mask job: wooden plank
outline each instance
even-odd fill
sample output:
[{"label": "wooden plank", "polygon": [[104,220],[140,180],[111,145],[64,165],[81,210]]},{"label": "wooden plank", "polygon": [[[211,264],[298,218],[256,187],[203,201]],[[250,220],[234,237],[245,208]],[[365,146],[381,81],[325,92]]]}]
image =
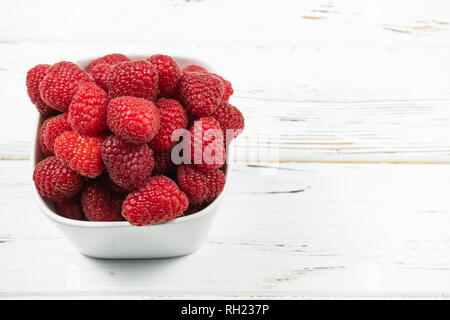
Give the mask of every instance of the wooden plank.
[{"label": "wooden plank", "polygon": [[[413,65],[398,66],[368,62],[362,67],[353,65],[344,51],[340,56],[347,57],[341,66],[329,64],[315,65],[316,69],[306,66],[313,56],[305,57],[304,63],[297,63],[297,67],[306,74],[303,78],[292,74],[288,80],[292,89],[264,83],[264,79],[242,79],[239,73],[230,73],[230,79],[235,79],[235,95],[231,101],[242,109],[246,117],[247,125],[245,133],[237,143],[237,160],[251,162],[264,160],[333,161],[363,161],[448,162],[450,151],[449,137],[450,133],[450,95],[445,85],[449,80],[448,65],[444,68],[438,59],[435,64],[415,68],[415,72],[440,77],[443,81],[438,84],[429,82],[427,77],[411,80],[411,74],[404,72]],[[6,108],[7,116],[0,119],[4,134],[0,138],[0,158],[28,158],[35,115],[25,93],[23,82],[26,71],[34,62],[27,65],[24,58],[24,64],[17,70],[4,70],[0,82],[5,100],[15,107]],[[38,44],[15,44],[25,52],[34,52]],[[328,78],[328,83],[307,76],[317,71]],[[392,83],[379,84],[388,71],[395,72],[389,77],[394,78]],[[35,61],[48,62],[57,61],[63,57],[50,59],[43,56]],[[364,84],[351,84],[353,78],[366,79]],[[392,52],[384,51],[379,54],[393,59]],[[364,77],[371,73],[370,81]],[[217,70],[228,70],[219,66]],[[339,77],[345,72],[346,78]],[[276,72],[272,70],[267,77]],[[269,142],[272,149],[267,150]],[[400,53],[396,59],[401,59]]]},{"label": "wooden plank", "polygon": [[[357,1],[309,2],[295,2],[279,6],[271,2],[258,2],[258,15],[253,9],[254,3],[228,2],[140,2],[138,13],[132,5],[116,12],[113,5],[89,4],[92,11],[81,10],[87,2],[81,1],[68,6],[52,1],[28,3],[25,11],[15,2],[1,3],[4,10],[0,10],[0,88],[4,115],[0,120],[3,133],[0,137],[0,159],[24,159],[28,157],[34,119],[24,88],[25,72],[36,63],[51,63],[64,59],[73,61],[117,51],[129,54],[149,54],[160,52],[176,55],[182,54],[205,60],[233,82],[235,93],[231,101],[245,112],[247,123],[245,134],[237,143],[236,160],[247,163],[257,163],[262,161],[359,162],[387,162],[448,163],[450,158],[450,93],[447,86],[450,81],[450,30],[448,10],[440,10],[446,2],[432,1],[423,6],[421,1],[408,2],[408,10],[387,0],[368,7]],[[184,28],[166,28],[163,34],[150,31],[159,29],[165,14],[173,16]],[[122,25],[140,21],[137,27],[150,32],[129,33]],[[50,6],[54,10],[71,11],[69,16],[62,14],[46,19],[53,11],[46,11]],[[98,7],[109,20],[90,19]],[[108,34],[90,24],[102,25],[102,21],[110,27]],[[225,28],[202,28],[206,23],[214,21]],[[254,27],[241,27],[250,20]],[[121,23],[111,24],[119,15]],[[234,23],[226,23],[232,13]],[[273,150],[266,151],[269,142]],[[324,17],[318,20],[305,17]],[[191,23],[200,19],[203,24]],[[136,20],[141,15],[147,19]],[[217,17],[213,12],[222,12]]]},{"label": "wooden plank", "polygon": [[3,198],[0,209],[4,223],[0,224],[0,293],[4,295],[48,294],[53,295],[104,294],[108,295],[133,294],[148,297],[198,297],[208,292],[208,296],[312,296],[441,295],[448,295],[450,291],[448,272],[450,263],[448,228],[450,217],[447,195],[450,184],[450,165],[367,165],[287,164],[275,171],[262,167],[235,165],[230,178],[230,187],[210,234],[208,243],[197,252],[189,256],[172,259],[132,261],[112,261],[91,259],[80,255],[40,212],[31,196],[30,174],[27,161],[0,161],[0,191]]},{"label": "wooden plank", "polygon": [[[38,1],[3,1],[0,5],[0,92],[2,108],[0,146],[0,296],[27,297],[35,294],[53,297],[103,294],[109,297],[224,297],[383,296],[446,296],[450,295],[449,212],[448,195],[450,176],[450,59],[450,13],[446,0],[414,1],[379,1],[370,4],[355,0],[285,2],[282,6],[272,1],[129,1],[127,6],[83,0],[67,4],[57,0]],[[131,261],[107,261],[90,259],[80,255],[39,211],[32,198],[31,168],[28,160],[36,116],[25,92],[25,73],[35,64],[93,57],[117,51],[129,54],[181,54],[203,60],[232,82],[235,92],[231,100],[246,115],[246,131],[236,142],[231,184],[207,244],[195,254],[178,259]],[[167,16],[178,24],[167,25]]]}]

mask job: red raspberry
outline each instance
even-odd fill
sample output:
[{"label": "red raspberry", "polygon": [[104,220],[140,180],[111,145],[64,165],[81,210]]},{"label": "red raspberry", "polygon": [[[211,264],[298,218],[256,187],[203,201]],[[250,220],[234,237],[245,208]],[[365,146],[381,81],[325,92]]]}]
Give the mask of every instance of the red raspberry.
[{"label": "red raspberry", "polygon": [[110,190],[97,180],[89,182],[82,192],[81,202],[83,210],[87,219],[90,221],[123,221],[124,219],[121,214],[121,209],[123,200],[123,196]]},{"label": "red raspberry", "polygon": [[153,175],[167,174],[172,171],[176,170],[176,165],[172,162],[171,157],[171,150],[167,150],[169,151],[159,152],[154,152],[154,166],[152,172]]},{"label": "red raspberry", "polygon": [[46,145],[44,139],[44,129],[45,129],[44,125],[41,125],[38,135],[39,135],[39,142],[43,157],[44,158],[53,154],[53,151],[49,148]]},{"label": "red raspberry", "polygon": [[93,136],[85,135],[72,131],[67,131],[60,135],[55,141],[54,147],[55,155],[59,158],[71,168],[84,176],[91,178],[97,177],[102,173],[104,166],[101,156],[101,149],[104,138],[103,136]]},{"label": "red raspberry", "polygon": [[215,111],[221,101],[224,91],[224,86],[221,80],[218,77],[208,74],[187,72],[183,74],[180,84],[179,95],[182,103],[191,114],[198,116],[205,116],[209,115]]},{"label": "red raspberry", "polygon": [[57,213],[61,216],[69,219],[80,220],[86,220],[86,219],[82,210],[81,203],[81,194],[78,194],[68,199],[62,200],[55,202],[56,207],[57,209]]},{"label": "red raspberry", "polygon": [[224,93],[221,101],[223,102],[227,102],[234,91],[233,90],[231,83],[222,77],[218,75],[213,73],[209,73],[207,70],[202,67],[195,65],[189,65],[183,69],[183,73],[188,72],[204,73],[213,75],[219,78],[222,82],[224,86]]},{"label": "red raspberry", "polygon": [[208,71],[204,68],[200,66],[196,65],[188,65],[182,70],[183,74],[185,72],[193,72],[204,73],[208,73]]},{"label": "red raspberry", "polygon": [[222,77],[216,74],[211,74],[217,77],[223,82],[224,86],[224,93],[222,97],[222,102],[226,102],[228,101],[230,96],[232,95],[234,91],[230,82]]},{"label": "red raspberry", "polygon": [[156,136],[149,142],[149,146],[156,151],[166,151],[172,148],[176,144],[178,140],[172,142],[172,134],[174,130],[181,129],[186,129],[188,122],[188,116],[186,111],[183,107],[178,101],[170,99],[160,98],[156,103],[161,119],[160,124],[160,128]]},{"label": "red raspberry", "polygon": [[54,154],[54,143],[57,137],[63,133],[67,131],[71,131],[72,129],[68,121],[67,113],[66,113],[47,119],[42,125],[40,131],[42,135],[41,139],[42,143],[41,145],[45,155],[45,151],[50,151],[50,154]]},{"label": "red raspberry", "polygon": [[70,105],[68,115],[68,120],[74,130],[81,133],[88,134],[95,134],[104,131],[108,128],[106,124],[106,117],[108,102],[108,96],[102,89],[93,83],[85,83],[80,86],[74,96]]},{"label": "red raspberry", "polygon": [[222,191],[225,185],[226,178],[223,172],[218,169],[206,172],[197,169],[191,165],[180,165],[177,169],[177,181],[181,190],[185,192],[191,205],[202,204],[215,199]]},{"label": "red raspberry", "polygon": [[140,226],[166,222],[172,220],[181,215],[188,208],[188,200],[185,194],[180,191],[176,183],[168,177],[162,176],[156,176],[150,178],[138,189],[128,195],[123,204],[122,209],[122,214],[131,224]]},{"label": "red raspberry", "polygon": [[156,70],[151,63],[145,60],[140,60],[136,61],[127,61],[116,64],[111,69],[108,78],[108,86],[110,97],[131,96],[151,100],[155,100],[158,94],[158,75]]},{"label": "red raspberry", "polygon": [[54,156],[51,156],[38,163],[34,170],[33,177],[36,189],[41,196],[53,200],[61,200],[69,198],[75,195],[82,187],[84,179],[74,171],[64,164],[61,160]]},{"label": "red raspberry", "polygon": [[96,59],[90,63],[87,69],[92,76],[97,85],[101,87],[103,90],[108,91],[108,87],[107,83],[110,70],[111,70],[112,66],[118,63],[126,61],[130,61],[132,60],[122,54],[110,54],[103,57]]},{"label": "red raspberry", "polygon": [[104,63],[94,66],[90,73],[92,76],[96,84],[100,87],[107,92],[108,91],[108,87],[107,83],[110,70],[112,67],[111,65]]},{"label": "red raspberry", "polygon": [[132,143],[140,143],[147,142],[154,138],[158,132],[160,127],[160,116],[158,110],[152,102],[144,99],[132,97],[121,97],[111,100],[107,109],[107,123],[112,132],[124,139],[126,141]]},{"label": "red raspberry", "polygon": [[90,62],[87,68],[87,71],[91,73],[94,67],[101,64],[114,65],[121,62],[127,61],[131,61],[131,59],[126,56],[122,54],[115,53],[113,54],[109,54],[102,57],[100,57]]},{"label": "red raspberry", "polygon": [[226,102],[221,104],[211,116],[218,120],[223,131],[226,139],[226,143],[229,143],[240,134],[241,134],[243,130],[245,125],[243,116],[239,109]]},{"label": "red raspberry", "polygon": [[26,80],[27,92],[29,97],[31,101],[36,107],[39,113],[45,116],[51,115],[56,113],[58,111],[48,106],[41,98],[39,90],[39,86],[41,82],[47,73],[51,66],[46,64],[40,64],[30,69],[27,73]]},{"label": "red raspberry", "polygon": [[159,81],[159,85],[158,85],[160,96],[164,97],[169,98],[175,97],[181,78],[181,71],[178,65],[174,59],[169,56],[165,55],[158,54],[154,55],[147,59],[155,68],[157,70]]},{"label": "red raspberry", "polygon": [[195,121],[189,130],[191,140],[191,162],[199,169],[204,171],[217,169],[223,166],[226,158],[223,134],[219,122],[215,119],[211,117],[202,117]]},{"label": "red raspberry", "polygon": [[87,82],[91,82],[92,80],[89,74],[79,66],[70,62],[63,61],[53,65],[49,70],[47,74],[41,82],[39,86],[39,90],[43,101],[53,108],[63,112],[66,112],[69,107],[73,96],[80,85]]},{"label": "red raspberry", "polygon": [[116,136],[112,135],[103,141],[102,152],[102,158],[111,179],[119,186],[126,190],[133,190],[141,185],[151,174],[154,164],[153,152],[147,144],[134,144],[128,143]]}]

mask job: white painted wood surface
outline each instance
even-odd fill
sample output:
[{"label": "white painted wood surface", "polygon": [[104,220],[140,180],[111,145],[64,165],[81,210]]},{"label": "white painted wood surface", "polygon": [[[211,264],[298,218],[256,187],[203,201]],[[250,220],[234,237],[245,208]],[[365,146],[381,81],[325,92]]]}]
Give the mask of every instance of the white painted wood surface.
[{"label": "white painted wood surface", "polygon": [[[127,6],[106,2],[80,1],[70,3],[47,1],[1,1],[0,6],[0,91],[2,115],[0,119],[0,295],[9,297],[34,295],[77,296],[201,297],[402,296],[446,296],[450,294],[450,89],[450,6],[447,1],[279,1],[128,1]],[[80,255],[39,211],[32,198],[31,168],[28,159],[36,115],[26,95],[24,81],[26,71],[33,65],[105,54],[111,52],[186,55],[205,60],[232,81],[235,91],[232,102],[243,110],[247,121],[246,133],[239,140],[228,192],[207,244],[191,256],[167,260],[113,261],[94,260]],[[275,147],[267,152],[267,143]]]}]

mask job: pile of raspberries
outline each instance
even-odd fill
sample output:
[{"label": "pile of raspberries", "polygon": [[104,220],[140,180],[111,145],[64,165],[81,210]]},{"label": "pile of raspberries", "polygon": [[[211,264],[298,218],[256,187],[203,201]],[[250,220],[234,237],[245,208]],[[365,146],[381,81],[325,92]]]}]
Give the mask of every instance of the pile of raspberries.
[{"label": "pile of raspberries", "polygon": [[[206,207],[221,193],[225,184],[224,166],[226,159],[226,146],[241,133],[244,127],[244,119],[242,113],[228,102],[233,90],[230,82],[196,65],[190,65],[182,69],[172,57],[158,54],[145,59],[135,60],[121,54],[110,54],[91,61],[86,69],[65,60],[52,65],[40,64],[29,70],[26,79],[27,92],[32,102],[45,120],[39,130],[39,140],[43,158],[34,169],[33,178],[37,191],[42,197],[54,201],[58,214],[69,219],[96,221],[127,221],[134,225],[140,226],[166,222],[180,216],[194,213]],[[174,139],[173,133],[180,130],[183,134]],[[180,157],[185,160],[179,164],[174,159]]]}]

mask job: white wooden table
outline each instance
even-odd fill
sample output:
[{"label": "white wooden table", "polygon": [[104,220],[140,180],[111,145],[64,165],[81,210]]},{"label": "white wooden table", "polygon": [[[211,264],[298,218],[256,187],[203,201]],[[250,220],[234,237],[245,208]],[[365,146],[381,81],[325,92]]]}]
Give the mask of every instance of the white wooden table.
[{"label": "white wooden table", "polygon": [[[1,1],[0,9],[0,295],[10,297],[39,296],[182,297],[216,297],[448,296],[450,292],[450,7],[449,1],[298,1],[130,1],[123,3],[80,1],[67,4],[61,1]],[[228,191],[207,243],[198,252],[185,257],[161,260],[119,261],[97,260],[82,256],[39,211],[33,199],[29,154],[36,114],[26,95],[24,81],[26,71],[35,64],[102,55],[110,52],[185,55],[205,60],[233,82],[235,93],[231,101],[245,113],[247,129],[238,142]]]}]

